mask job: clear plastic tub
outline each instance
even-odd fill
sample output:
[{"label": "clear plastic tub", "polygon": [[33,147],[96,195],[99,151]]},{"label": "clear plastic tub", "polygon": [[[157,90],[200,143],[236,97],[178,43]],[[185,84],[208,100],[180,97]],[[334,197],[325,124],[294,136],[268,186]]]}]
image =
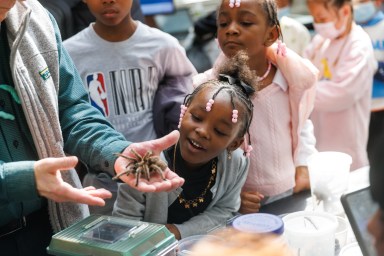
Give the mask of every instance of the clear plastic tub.
[{"label": "clear plastic tub", "polygon": [[188,237],[185,238],[180,240],[178,244],[177,252],[177,256],[186,256],[191,255],[191,248],[199,241],[203,239],[207,240],[208,239],[217,240],[221,240],[221,238],[213,235],[197,235]]}]

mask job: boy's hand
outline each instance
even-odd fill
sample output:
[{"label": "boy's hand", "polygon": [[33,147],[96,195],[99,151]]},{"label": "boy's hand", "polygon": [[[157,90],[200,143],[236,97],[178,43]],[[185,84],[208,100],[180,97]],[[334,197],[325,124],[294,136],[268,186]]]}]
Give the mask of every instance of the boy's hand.
[{"label": "boy's hand", "polygon": [[242,214],[254,213],[259,212],[259,210],[261,206],[261,200],[265,197],[261,193],[253,191],[249,192],[241,192],[240,197],[241,195],[241,205],[239,211]]}]

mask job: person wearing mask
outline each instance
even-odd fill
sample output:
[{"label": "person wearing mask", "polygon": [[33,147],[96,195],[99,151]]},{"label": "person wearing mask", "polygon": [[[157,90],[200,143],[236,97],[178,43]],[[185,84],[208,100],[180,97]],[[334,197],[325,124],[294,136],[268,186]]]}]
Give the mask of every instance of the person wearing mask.
[{"label": "person wearing mask", "polygon": [[368,155],[369,157],[371,155],[374,145],[382,132],[384,125],[384,43],[384,12],[380,9],[382,5],[382,0],[377,0],[373,1],[369,0],[356,0],[354,3],[354,21],[358,24],[367,32],[371,39],[375,57],[378,63],[378,68],[374,76],[372,91],[372,99],[368,143],[367,147]]}]

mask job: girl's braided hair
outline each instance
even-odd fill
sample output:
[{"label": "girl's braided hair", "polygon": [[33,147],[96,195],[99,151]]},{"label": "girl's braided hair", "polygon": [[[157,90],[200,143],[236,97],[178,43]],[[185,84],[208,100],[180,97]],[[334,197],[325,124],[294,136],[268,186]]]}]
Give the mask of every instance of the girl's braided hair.
[{"label": "girl's braided hair", "polygon": [[196,87],[194,91],[186,96],[184,100],[184,106],[189,106],[197,94],[205,88],[209,87],[212,88],[217,88],[216,92],[212,95],[213,101],[217,95],[222,92],[228,93],[230,97],[233,109],[238,109],[239,105],[243,111],[239,114],[241,122],[241,128],[238,135],[239,137],[243,137],[247,132],[248,136],[248,141],[250,141],[249,127],[251,123],[253,115],[253,106],[251,98],[255,93],[255,86],[252,85],[255,77],[254,73],[247,66],[248,57],[245,52],[241,51],[232,58],[228,59],[218,67],[218,78],[210,80]]}]

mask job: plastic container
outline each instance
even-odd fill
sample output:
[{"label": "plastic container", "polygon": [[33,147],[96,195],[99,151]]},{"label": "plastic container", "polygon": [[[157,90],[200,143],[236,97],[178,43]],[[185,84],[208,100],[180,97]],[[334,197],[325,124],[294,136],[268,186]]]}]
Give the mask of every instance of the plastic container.
[{"label": "plastic container", "polygon": [[342,250],[340,252],[339,256],[363,256],[363,255],[359,246],[357,242],[356,242],[349,244],[342,248]]},{"label": "plastic container", "polygon": [[275,215],[264,213],[255,213],[251,214],[246,214],[238,217],[233,221],[232,226],[236,229],[240,231],[254,233],[273,233],[279,235],[283,234],[284,230],[284,223],[281,217]]},{"label": "plastic container", "polygon": [[335,256],[335,233],[338,223],[336,217],[328,213],[322,212],[299,211],[297,212],[288,214],[282,218],[284,222],[284,237],[289,245],[295,253],[295,255],[306,256]]},{"label": "plastic container", "polygon": [[208,240],[222,240],[221,238],[213,235],[194,235],[196,236],[192,236],[181,239],[178,244],[177,252],[177,256],[187,256],[191,254],[191,248],[199,241],[203,239]]},{"label": "plastic container", "polygon": [[352,159],[350,155],[341,152],[329,151],[315,153],[309,156],[307,160],[311,189],[312,200],[313,206],[313,210],[320,211],[325,211],[335,215],[344,216],[344,210],[341,204],[340,199],[341,195],[348,190],[348,181]]}]

